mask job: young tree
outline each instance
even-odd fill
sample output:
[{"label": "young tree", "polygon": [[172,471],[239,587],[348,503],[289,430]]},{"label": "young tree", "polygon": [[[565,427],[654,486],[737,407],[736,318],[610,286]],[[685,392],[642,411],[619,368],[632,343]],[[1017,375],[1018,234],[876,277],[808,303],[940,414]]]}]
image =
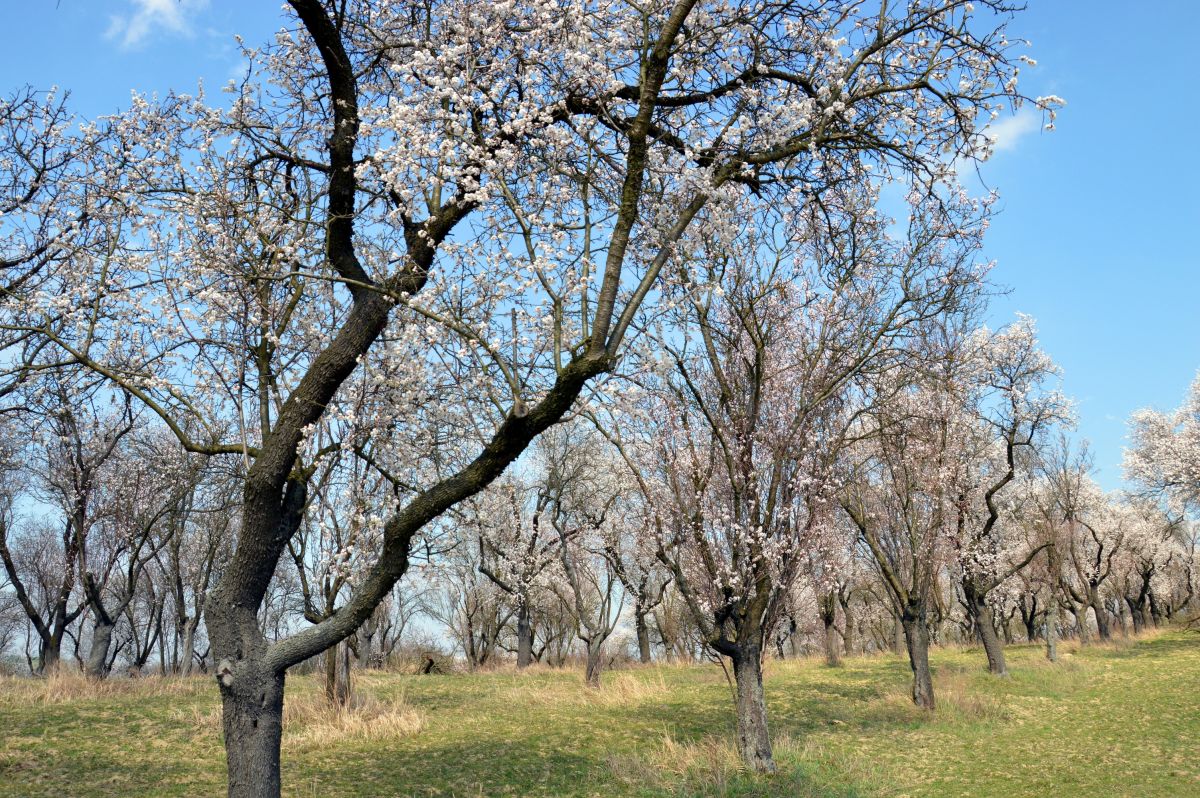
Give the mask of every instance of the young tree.
[{"label": "young tree", "polygon": [[[539,596],[544,596],[551,580],[557,577],[561,541],[545,517],[554,495],[543,485],[520,485],[516,479],[505,479],[472,503],[472,517],[477,530],[477,543],[480,553],[478,570],[515,604],[517,668],[526,668],[533,662]],[[463,545],[472,545],[474,541],[465,541]]]},{"label": "young tree", "polygon": [[626,487],[619,482],[620,472],[597,436],[588,434],[581,424],[557,427],[542,437],[537,448],[546,494],[549,498],[549,518],[558,537],[558,551],[565,580],[570,589],[568,602],[573,608],[577,624],[577,635],[584,645],[586,654],[585,683],[590,687],[599,688],[605,644],[617,627],[626,598],[617,573],[617,560],[610,555],[621,536],[624,519],[620,506]]},{"label": "young tree", "polygon": [[932,710],[936,703],[928,660],[930,608],[939,573],[947,563],[956,512],[949,476],[956,465],[956,447],[966,430],[954,420],[963,420],[956,399],[933,386],[903,389],[873,415],[870,438],[854,461],[842,505],[857,528],[860,540],[875,562],[890,600],[899,616],[913,676],[912,699],[920,707]]},{"label": "young tree", "polygon": [[[104,542],[92,534],[106,508],[101,497],[105,490],[113,487],[121,443],[134,430],[134,418],[128,405],[113,415],[95,406],[95,396],[72,391],[62,382],[52,382],[45,393],[37,392],[30,395],[30,442],[25,451],[31,462],[40,462],[34,483],[36,496],[61,513],[60,551],[54,555],[55,573],[39,573],[41,604],[32,597],[26,582],[31,574],[22,574],[14,556],[7,522],[0,529],[0,553],[15,594],[39,638],[38,673],[49,673],[58,667],[65,632],[86,609],[95,609],[100,594],[93,588],[76,599],[81,584],[90,572],[89,544],[99,550]],[[101,663],[107,655],[107,639],[114,621],[100,608],[96,616],[97,630],[104,642]],[[102,666],[93,673],[102,675]]]},{"label": "young tree", "polygon": [[[151,564],[171,542],[180,529],[169,521],[195,489],[201,476],[201,462],[183,455],[176,446],[161,447],[162,441],[144,435],[126,441],[112,470],[107,476],[111,483],[102,494],[105,509],[95,535],[105,542],[109,549],[101,562],[93,545],[90,557],[80,559],[82,589],[92,617],[92,643],[84,668],[90,675],[99,678],[107,675],[111,665],[108,657],[113,631],[120,617],[128,612],[131,622],[139,595],[150,598],[150,616],[155,630],[137,648],[134,665],[140,669],[161,639],[163,609],[168,591],[155,589]],[[136,624],[132,624],[133,636],[136,642]],[[165,645],[158,648],[165,654]]]},{"label": "young tree", "polygon": [[202,637],[201,622],[210,587],[229,556],[235,519],[231,514],[236,504],[236,495],[227,476],[209,471],[206,481],[192,486],[189,493],[170,515],[168,522],[173,528],[169,538],[162,568],[163,578],[171,597],[174,636],[172,644],[174,669],[182,676],[190,676],[197,664],[205,664],[206,656],[197,649]]}]

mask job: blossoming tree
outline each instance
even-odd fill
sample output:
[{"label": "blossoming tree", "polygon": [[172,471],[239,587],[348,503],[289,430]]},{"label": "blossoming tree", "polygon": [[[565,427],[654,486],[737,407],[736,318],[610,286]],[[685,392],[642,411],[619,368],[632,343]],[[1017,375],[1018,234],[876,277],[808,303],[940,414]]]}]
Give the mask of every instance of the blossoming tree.
[{"label": "blossoming tree", "polygon": [[[613,369],[644,305],[702,230],[753,217],[788,193],[798,197],[864,174],[943,180],[956,156],[982,155],[988,145],[981,126],[1017,95],[1018,42],[1008,40],[1004,25],[1016,8],[1001,0],[947,0],[897,9],[852,3],[671,2],[636,8],[617,4],[290,1],[289,26],[270,45],[244,50],[250,73],[219,103],[199,94],[135,99],[129,110],[96,124],[85,181],[68,171],[30,179],[20,172],[7,196],[47,195],[3,220],[6,251],[35,252],[60,229],[85,231],[33,281],[9,283],[3,328],[20,354],[14,376],[64,363],[80,364],[136,398],[194,453],[241,460],[244,477],[237,545],[204,607],[222,695],[230,796],[277,796],[285,670],[354,634],[408,568],[410,547],[431,521],[490,483],[573,404],[590,379]],[[258,619],[273,575],[308,506],[313,436],[323,418],[346,405],[348,385],[373,379],[393,417],[372,430],[374,445],[339,436],[329,444],[365,450],[403,486],[381,520],[377,555],[348,600],[320,623],[271,641]],[[404,431],[437,429],[445,451],[406,449]],[[412,373],[393,382],[388,372],[403,367]]]}]

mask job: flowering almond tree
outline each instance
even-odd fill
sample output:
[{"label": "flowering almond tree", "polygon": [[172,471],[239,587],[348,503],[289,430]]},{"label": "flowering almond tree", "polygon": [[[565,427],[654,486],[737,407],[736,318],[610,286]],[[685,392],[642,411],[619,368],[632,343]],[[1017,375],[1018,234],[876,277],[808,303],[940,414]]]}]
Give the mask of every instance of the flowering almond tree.
[{"label": "flowering almond tree", "polygon": [[[236,547],[204,607],[221,692],[230,796],[277,796],[285,670],[352,635],[407,570],[411,543],[432,520],[490,483],[573,404],[589,380],[613,368],[642,306],[700,230],[754,217],[784,194],[809,192],[868,173],[937,181],[957,156],[986,153],[982,125],[1017,97],[1017,50],[1003,26],[1016,7],[1000,0],[947,0],[895,10],[847,2],[594,4],[290,0],[289,26],[270,45],[244,51],[251,71],[219,104],[202,94],[136,99],[128,111],[99,123],[83,194],[72,194],[69,172],[48,193],[56,202],[23,207],[28,230],[46,229],[44,210],[89,230],[44,279],[9,286],[3,326],[33,368],[79,363],[131,394],[175,434],[188,452],[241,460],[245,480]],[[327,413],[353,413],[347,392],[357,380],[377,381],[370,393],[392,415],[369,427],[370,443],[338,435],[329,444],[365,450],[401,486],[380,527],[378,554],[345,604],[317,624],[272,642],[258,620],[273,574],[309,503],[313,435]],[[429,430],[447,451],[406,448],[412,429]]]},{"label": "flowering almond tree", "polygon": [[995,333],[980,330],[975,346],[969,413],[977,420],[973,427],[979,448],[966,450],[959,495],[961,534],[957,540],[962,571],[961,584],[968,615],[985,649],[991,674],[1007,675],[1002,643],[997,635],[989,594],[1032,560],[1044,545],[1014,552],[1011,544],[1024,544],[1018,535],[1006,542],[1001,522],[1004,491],[1027,469],[1053,426],[1071,421],[1069,404],[1063,395],[1045,384],[1060,372],[1051,359],[1037,348],[1036,329],[1030,316],[1021,316],[1015,323]]},{"label": "flowering almond tree", "polygon": [[1192,383],[1187,397],[1181,406],[1168,413],[1145,409],[1135,412],[1130,419],[1130,445],[1125,454],[1124,468],[1126,477],[1143,488],[1146,493],[1165,501],[1174,514],[1194,512],[1200,504],[1200,375]]},{"label": "flowering almond tree", "polygon": [[486,494],[481,494],[473,504],[488,508],[484,513],[476,509],[472,514],[480,553],[478,570],[515,604],[517,668],[529,667],[534,657],[536,596],[549,589],[549,582],[560,575],[553,567],[559,560],[560,538],[544,516],[551,499],[549,492],[518,483],[514,478],[496,482]]},{"label": "flowering almond tree", "polygon": [[[840,503],[858,530],[859,538],[881,574],[883,586],[899,617],[913,675],[912,700],[916,705],[932,711],[936,704],[928,657],[930,640],[929,617],[938,578],[951,559],[952,543],[958,520],[955,485],[968,426],[959,394],[936,382],[887,388],[886,397],[867,418],[862,442],[847,456],[847,485]],[[938,355],[950,363],[954,353],[941,350]]]},{"label": "flowering almond tree", "polygon": [[936,208],[914,207],[907,237],[897,240],[888,234],[889,220],[875,212],[871,186],[859,184],[828,189],[819,203],[798,200],[730,239],[704,241],[679,276],[678,333],[658,340],[658,361],[647,365],[648,417],[657,420],[645,435],[656,457],[641,469],[666,485],[667,505],[660,533],[660,557],[667,563],[709,650],[732,660],[737,689],[737,745],[746,764],[757,770],[773,770],[760,663],[797,577],[811,559],[834,560],[843,526],[836,521],[838,458],[850,439],[861,407],[856,386],[869,375],[892,371],[901,365],[905,339],[925,322],[972,302],[981,272],[973,262],[981,208],[968,202],[938,201]]}]

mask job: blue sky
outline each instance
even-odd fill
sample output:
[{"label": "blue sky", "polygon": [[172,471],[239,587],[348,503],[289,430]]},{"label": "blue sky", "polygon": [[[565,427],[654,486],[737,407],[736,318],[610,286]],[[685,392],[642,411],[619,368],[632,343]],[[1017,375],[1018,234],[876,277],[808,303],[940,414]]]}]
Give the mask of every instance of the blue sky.
[{"label": "blue sky", "polygon": [[[1001,191],[1001,212],[988,235],[987,254],[998,262],[992,277],[1011,291],[993,302],[993,324],[1005,323],[1019,310],[1037,318],[1044,348],[1064,367],[1064,389],[1078,401],[1079,434],[1091,440],[1102,485],[1118,487],[1126,418],[1138,407],[1171,408],[1179,404],[1200,363],[1200,257],[1192,239],[1200,227],[1200,159],[1187,143],[1200,121],[1200,91],[1194,82],[1194,32],[1200,28],[1200,1],[1171,0],[1155,3],[1151,14],[1141,4],[1108,0],[1029,0],[1029,9],[1013,23],[1011,34],[1031,40],[1038,68],[1024,70],[1022,88],[1031,95],[1056,94],[1067,98],[1054,132],[1045,134],[1033,113],[1004,123],[996,156],[981,171],[986,184]],[[117,110],[127,103],[130,91],[193,90],[200,76],[214,92],[242,68],[232,35],[239,32],[252,44],[262,40],[281,24],[278,3],[223,0],[30,0],[5,7],[4,18],[12,34],[0,52],[0,90],[9,91],[24,84],[71,89],[75,109],[86,117]]]}]

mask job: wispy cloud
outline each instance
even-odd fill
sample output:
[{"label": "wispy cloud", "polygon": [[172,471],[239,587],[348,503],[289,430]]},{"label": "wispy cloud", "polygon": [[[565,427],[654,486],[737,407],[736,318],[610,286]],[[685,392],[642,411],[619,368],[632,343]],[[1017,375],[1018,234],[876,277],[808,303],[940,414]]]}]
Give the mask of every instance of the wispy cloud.
[{"label": "wispy cloud", "polygon": [[188,37],[194,34],[193,19],[196,12],[207,6],[209,0],[130,0],[129,13],[112,16],[105,37],[116,42],[123,49],[133,49],[145,43],[148,38],[156,34],[165,33]]},{"label": "wispy cloud", "polygon": [[1029,108],[1024,108],[1015,115],[1003,118],[989,125],[985,133],[993,141],[993,151],[997,152],[1010,151],[1015,149],[1021,139],[1039,130],[1041,125],[1039,113]]}]

